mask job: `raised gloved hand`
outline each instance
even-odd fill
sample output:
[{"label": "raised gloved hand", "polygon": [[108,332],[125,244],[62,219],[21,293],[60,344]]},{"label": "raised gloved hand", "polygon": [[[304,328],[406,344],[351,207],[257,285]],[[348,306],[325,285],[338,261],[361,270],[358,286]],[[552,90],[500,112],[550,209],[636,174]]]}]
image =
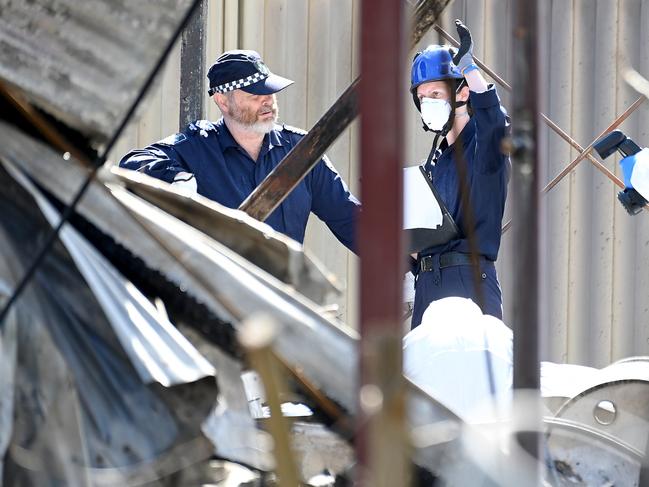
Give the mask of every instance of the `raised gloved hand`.
[{"label": "raised gloved hand", "polygon": [[460,46],[457,53],[453,59],[454,64],[459,68],[463,76],[467,70],[477,69],[477,67],[474,62],[473,55],[473,44],[470,31],[467,26],[462,23],[458,18],[455,22],[460,41]]}]

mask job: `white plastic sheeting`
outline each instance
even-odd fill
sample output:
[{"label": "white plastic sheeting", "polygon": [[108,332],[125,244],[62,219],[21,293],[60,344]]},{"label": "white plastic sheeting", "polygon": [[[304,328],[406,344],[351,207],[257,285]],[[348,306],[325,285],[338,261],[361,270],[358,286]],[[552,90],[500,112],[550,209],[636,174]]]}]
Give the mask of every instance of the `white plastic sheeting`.
[{"label": "white plastic sheeting", "polygon": [[[423,315],[422,324],[409,333],[404,339],[404,374],[468,423],[475,423],[509,418],[513,374],[513,332],[501,321],[489,315],[484,315],[474,302],[468,299],[453,297],[433,302]],[[547,398],[569,399],[596,385],[607,381],[609,377],[607,368],[601,370],[579,365],[542,362],[540,366],[541,396]],[[646,363],[640,362],[628,364],[628,378],[636,378],[646,375]],[[491,391],[490,383],[493,379],[495,396]]]},{"label": "white plastic sheeting", "polygon": [[[492,316],[484,315],[473,301],[463,298],[452,297],[432,302],[424,313],[421,324],[404,338],[404,372],[406,376],[469,423],[489,421],[508,415],[512,378],[512,332],[503,322]],[[487,356],[490,360],[496,396],[491,393]]]}]

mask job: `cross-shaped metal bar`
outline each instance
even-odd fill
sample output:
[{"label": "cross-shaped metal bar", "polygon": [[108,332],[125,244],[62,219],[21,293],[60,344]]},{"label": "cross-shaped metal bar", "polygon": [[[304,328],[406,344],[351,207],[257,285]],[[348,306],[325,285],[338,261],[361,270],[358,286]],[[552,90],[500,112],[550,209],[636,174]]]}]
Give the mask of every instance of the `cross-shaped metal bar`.
[{"label": "cross-shaped metal bar", "polygon": [[[646,98],[644,96],[640,96],[635,102],[601,133],[588,145],[586,149],[582,149],[581,153],[556,176],[546,185],[542,192],[546,193],[550,190],[569,173],[585,158],[590,155],[594,145],[600,138],[616,128],[634,111],[643,103]],[[541,114],[546,120],[547,124],[561,135],[556,129],[559,127],[543,114]],[[594,166],[601,170],[604,166],[599,163]],[[591,162],[596,161],[592,156],[588,158]]]},{"label": "cross-shaped metal bar", "polygon": [[[591,154],[588,152],[564,131],[544,114],[541,115],[544,121],[559,135],[581,154],[585,155],[589,160],[593,164],[613,182],[621,188],[625,187],[623,182]],[[548,192],[552,187],[550,182],[543,190],[544,193]],[[631,106],[627,111],[631,109]],[[604,133],[608,132],[608,130]]]}]

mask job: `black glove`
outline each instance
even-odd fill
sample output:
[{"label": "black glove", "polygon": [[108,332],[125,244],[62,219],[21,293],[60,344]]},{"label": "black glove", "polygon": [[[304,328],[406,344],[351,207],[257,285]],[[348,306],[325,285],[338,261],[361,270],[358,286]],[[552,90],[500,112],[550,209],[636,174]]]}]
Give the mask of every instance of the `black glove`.
[{"label": "black glove", "polygon": [[460,41],[460,47],[453,59],[454,64],[459,68],[462,74],[464,74],[464,70],[470,66],[475,64],[473,58],[473,44],[471,34],[468,28],[457,18],[455,22]]}]

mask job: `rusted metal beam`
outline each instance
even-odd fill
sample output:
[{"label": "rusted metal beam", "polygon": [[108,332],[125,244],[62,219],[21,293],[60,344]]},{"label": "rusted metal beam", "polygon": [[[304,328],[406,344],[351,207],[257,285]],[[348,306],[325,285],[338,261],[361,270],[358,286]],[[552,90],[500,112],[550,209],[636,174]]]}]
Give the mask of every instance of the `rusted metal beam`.
[{"label": "rusted metal beam", "polygon": [[410,48],[414,47],[435,23],[444,9],[450,2],[450,0],[424,0],[416,2],[413,18],[413,25],[411,35],[411,43]]},{"label": "rusted metal beam", "polygon": [[[280,163],[240,205],[239,209],[262,222],[272,213],[318,162],[326,150],[358,115],[358,94],[359,78],[357,78],[314,126]],[[414,47],[425,33],[434,23],[450,0],[424,0],[417,3],[414,14],[414,23],[409,46]]]},{"label": "rusted metal beam", "polygon": [[360,485],[383,487],[408,485],[408,450],[405,420],[405,383],[402,372],[402,279],[404,273],[402,241],[402,180],[403,132],[402,115],[404,55],[402,2],[393,0],[365,0],[362,5],[361,32],[361,78],[360,95],[361,123],[360,139],[363,210],[360,216],[359,234],[360,266],[360,366],[361,386],[359,400],[360,433],[357,443]]}]

